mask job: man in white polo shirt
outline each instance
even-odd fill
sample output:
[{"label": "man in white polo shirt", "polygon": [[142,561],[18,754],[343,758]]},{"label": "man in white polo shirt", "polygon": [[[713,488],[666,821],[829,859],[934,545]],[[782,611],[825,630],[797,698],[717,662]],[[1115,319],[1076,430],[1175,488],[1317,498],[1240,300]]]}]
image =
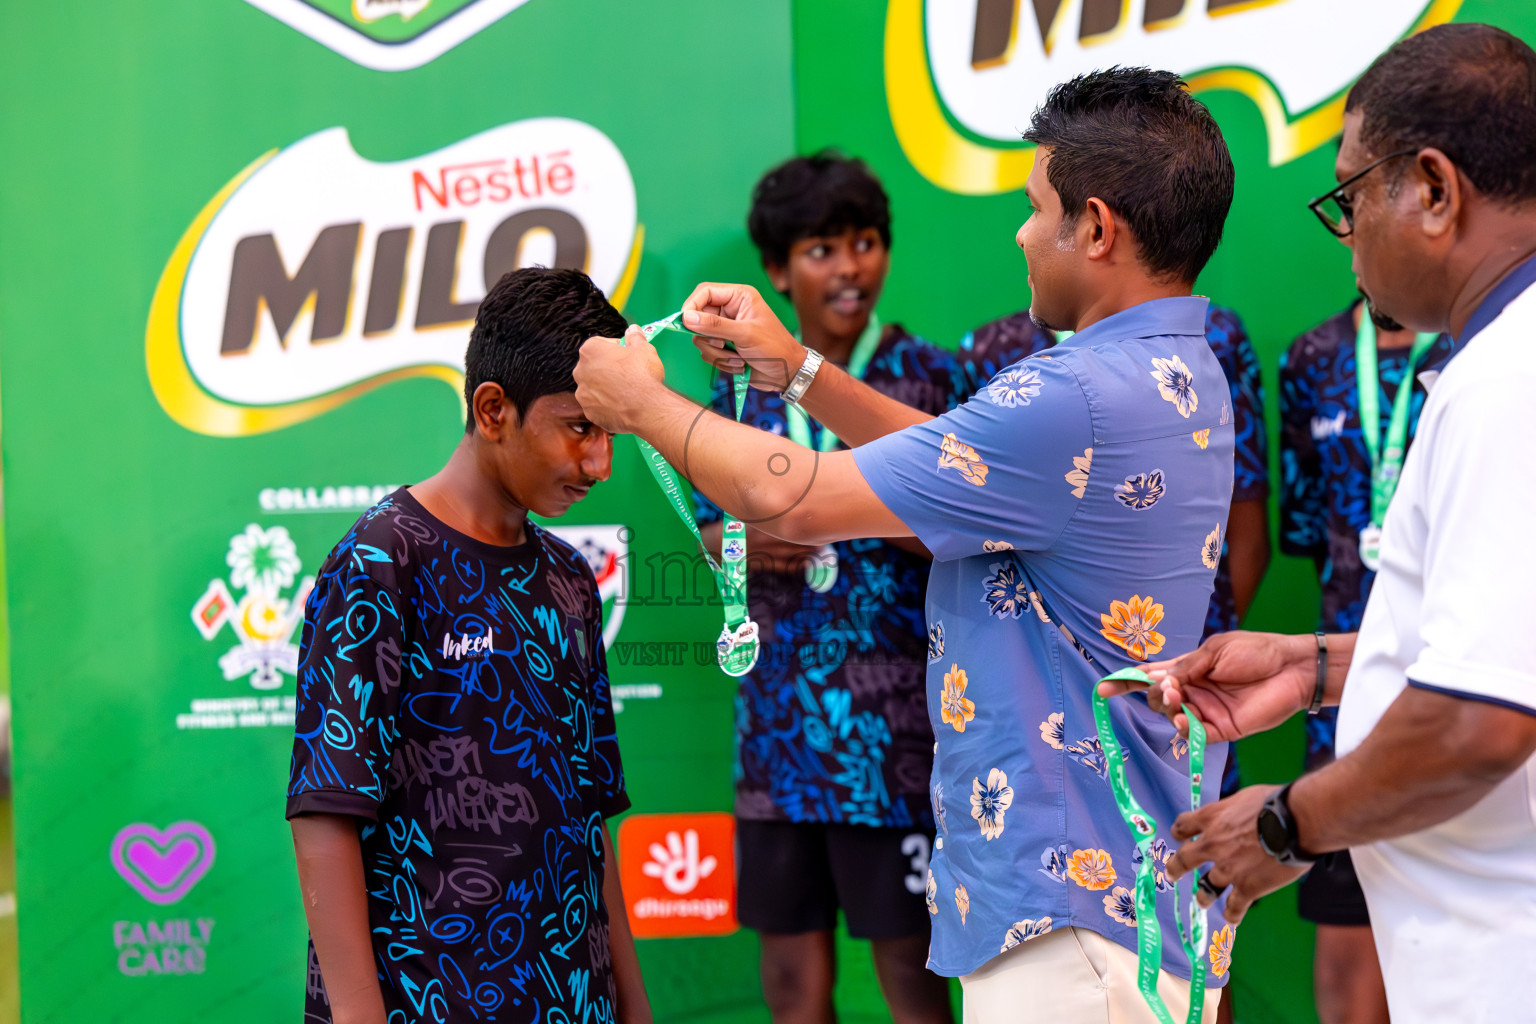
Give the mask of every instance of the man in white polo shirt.
[{"label": "man in white polo shirt", "polygon": [[1187,701],[1217,741],[1271,728],[1298,710],[1341,700],[1336,762],[1285,787],[1255,786],[1177,820],[1172,834],[1185,842],[1168,864],[1171,878],[1210,862],[1208,899],[1228,885],[1227,920],[1236,922],[1256,897],[1295,880],[1323,854],[1349,848],[1367,898],[1393,1022],[1536,1021],[1536,1005],[1521,979],[1536,959],[1536,656],[1531,593],[1536,586],[1536,450],[1528,425],[1536,400],[1536,51],[1488,25],[1440,26],[1398,44],[1374,63],[1349,94],[1335,190],[1311,205],[1326,225],[1352,247],[1358,282],[1379,310],[1417,331],[1450,331],[1461,352],[1433,384],[1400,479],[1380,475],[1373,485],[1394,492],[1380,544],[1380,571],[1358,634],[1322,637],[1235,633],[1214,637],[1195,653],[1152,668],[1151,706],[1173,713]]}]

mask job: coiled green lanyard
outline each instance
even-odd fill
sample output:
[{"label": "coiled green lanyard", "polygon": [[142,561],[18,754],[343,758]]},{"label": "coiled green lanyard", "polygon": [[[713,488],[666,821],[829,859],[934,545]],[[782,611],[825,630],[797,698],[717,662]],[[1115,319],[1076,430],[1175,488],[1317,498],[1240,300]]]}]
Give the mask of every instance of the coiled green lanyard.
[{"label": "coiled green lanyard", "polygon": [[[1125,766],[1126,754],[1115,733],[1108,703],[1095,686],[1092,704],[1097,736],[1104,752],[1110,786],[1119,812],[1134,837],[1140,856],[1134,888],[1138,958],[1138,989],[1161,1024],[1174,1024],[1173,1018],[1156,988],[1161,969],[1162,929],[1157,916],[1156,861],[1151,847],[1159,824],[1138,802],[1127,781]],[[1197,903],[1199,870],[1191,874],[1192,885],[1188,906],[1189,928],[1178,913],[1178,884],[1174,883],[1175,921],[1191,970],[1187,1024],[1197,1024],[1202,1020],[1206,978],[1203,960],[1209,938],[1208,911]],[[1189,722],[1190,810],[1201,807],[1202,781],[1207,741],[1205,729],[1187,703],[1181,706]],[[1013,558],[1029,586],[1031,599],[1096,672],[1100,670],[1094,658],[1056,616],[1041,596],[1021,559]],[[1132,666],[1102,677],[1101,681],[1131,681],[1151,685],[1153,681],[1142,669]]]},{"label": "coiled green lanyard", "polygon": [[[678,516],[694,537],[710,569],[722,602],[724,623],[717,641],[717,660],[723,672],[734,677],[745,675],[755,665],[760,649],[758,626],[748,617],[746,567],[747,546],[744,523],[728,513],[724,513],[721,561],[717,563],[705,545],[678,474],[652,445],[637,435],[635,439],[646,464]],[[648,341],[664,329],[692,335],[680,322],[680,312],[641,328]],[[749,381],[749,372],[744,372],[735,378],[735,406],[737,420],[741,419]]]}]

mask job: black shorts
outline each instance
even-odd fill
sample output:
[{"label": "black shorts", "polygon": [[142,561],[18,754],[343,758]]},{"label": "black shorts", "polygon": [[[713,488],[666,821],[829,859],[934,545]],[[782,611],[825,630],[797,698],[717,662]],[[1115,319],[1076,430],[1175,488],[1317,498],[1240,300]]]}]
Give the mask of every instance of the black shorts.
[{"label": "black shorts", "polygon": [[926,902],[928,867],[934,833],[920,829],[886,828],[832,824],[737,820],[738,918],[745,927],[772,934],[798,934],[835,928],[838,908],[843,910],[850,935],[864,939],[896,939],[928,934],[930,926]]},{"label": "black shorts", "polygon": [[1349,852],[1342,850],[1325,857],[1315,863],[1299,884],[1298,909],[1302,918],[1316,924],[1339,926],[1370,926],[1370,920],[1364,895],[1356,875]]}]

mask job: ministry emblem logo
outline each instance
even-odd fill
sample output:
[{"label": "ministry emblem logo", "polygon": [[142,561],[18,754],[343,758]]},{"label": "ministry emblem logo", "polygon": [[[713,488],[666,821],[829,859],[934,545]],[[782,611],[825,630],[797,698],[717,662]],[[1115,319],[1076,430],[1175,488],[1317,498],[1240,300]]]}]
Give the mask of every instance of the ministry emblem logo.
[{"label": "ministry emblem logo", "polygon": [[300,650],[293,637],[302,619],[304,605],[314,584],[313,576],[298,578],[302,565],[287,529],[280,526],[264,529],[254,523],[232,538],[225,558],[230,570],[228,578],[213,578],[190,612],[193,624],[206,641],[214,641],[227,624],[237,641],[218,661],[226,681],[246,676],[251,686],[261,691],[281,687],[283,674],[296,676]]}]

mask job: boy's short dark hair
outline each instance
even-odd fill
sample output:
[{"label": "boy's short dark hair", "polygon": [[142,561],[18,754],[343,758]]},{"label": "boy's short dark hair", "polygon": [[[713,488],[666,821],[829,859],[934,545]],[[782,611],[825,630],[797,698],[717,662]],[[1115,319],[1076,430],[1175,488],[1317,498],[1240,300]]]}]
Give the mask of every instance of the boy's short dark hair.
[{"label": "boy's short dark hair", "polygon": [[1023,139],[1052,150],[1047,177],[1063,203],[1064,229],[1075,224],[1090,197],[1098,197],[1128,225],[1138,244],[1140,262],[1153,276],[1193,282],[1218,246],[1234,192],[1234,166],[1220,130],[1207,108],[1191,96],[1179,75],[1140,67],[1115,67],[1078,76],[1054,87],[1035,113]]},{"label": "boy's short dark hair", "polygon": [[[1536,51],[1515,36],[1487,24],[1443,24],[1398,42],[1374,61],[1347,95],[1346,112],[1361,111],[1361,143],[1376,157],[1401,149],[1434,147],[1445,153],[1480,192],[1496,200],[1518,203],[1536,199]],[[1396,161],[1389,180],[1399,180],[1410,162]]]},{"label": "boy's short dark hair", "polygon": [[888,249],[891,243],[889,200],[882,186],[864,162],[827,148],[809,157],[795,157],[767,171],[754,188],[746,226],[765,265],[787,266],[791,245],[806,237],[836,235],[848,230],[876,229]]},{"label": "boy's short dark hair", "polygon": [[628,323],[586,274],[578,270],[534,267],[513,270],[503,275],[479,305],[465,357],[465,396],[469,409],[465,431],[474,429],[473,396],[480,383],[491,382],[499,384],[521,418],[538,397],[575,391],[574,372],[581,344],[592,336],[622,338]]}]

